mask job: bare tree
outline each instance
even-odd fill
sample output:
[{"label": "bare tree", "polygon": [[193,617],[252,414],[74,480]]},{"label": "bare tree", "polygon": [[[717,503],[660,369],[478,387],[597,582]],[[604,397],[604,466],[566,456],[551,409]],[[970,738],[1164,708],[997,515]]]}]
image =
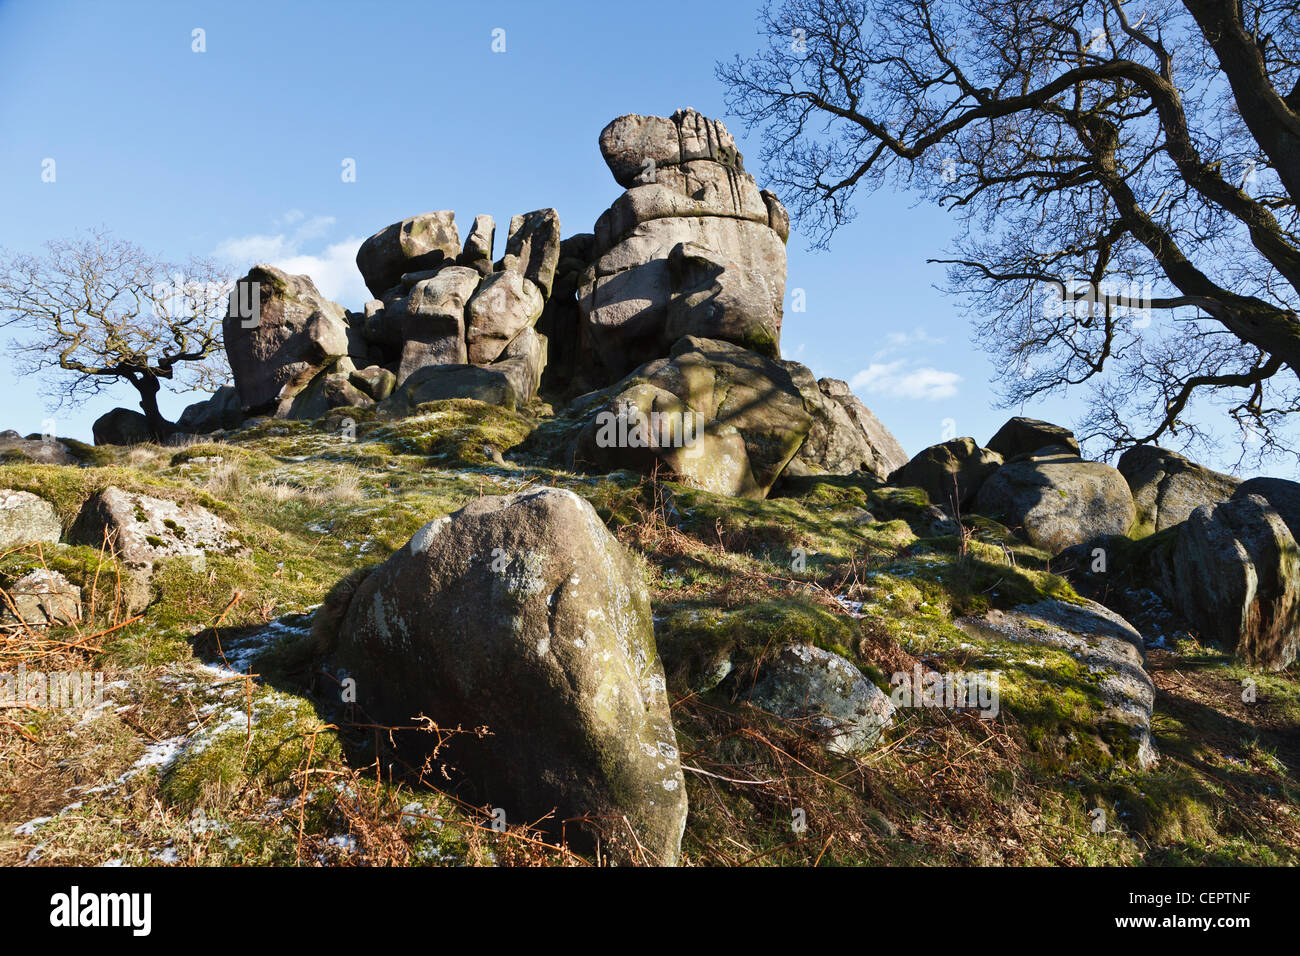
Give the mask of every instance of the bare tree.
[{"label": "bare tree", "polygon": [[176,381],[184,389],[207,388],[226,380],[220,324],[232,282],[207,260],[193,259],[181,267],[148,255],[135,245],[93,230],[81,238],[49,241],[42,256],[0,252],[0,324],[18,332],[12,343],[20,373],[57,376],[46,388],[63,402],[78,402],[123,379],[139,392],[139,403],[154,439],[161,439],[174,429],[159,412],[157,400],[162,380]]},{"label": "bare tree", "polygon": [[793,0],[759,16],[766,50],[719,66],[730,109],[764,132],[763,157],[775,189],[819,247],[854,216],[854,195],[887,184],[913,189],[956,213],[960,230],[947,263],[949,291],[964,295],[981,343],[994,356],[1006,405],[1087,383],[1093,391],[1081,438],[1107,441],[1109,451],[1174,435],[1183,446],[1208,443],[1204,413],[1216,407],[1242,429],[1243,453],[1297,452],[1286,440],[1288,417],[1300,409],[1300,247],[1295,201],[1300,192],[1300,14],[1293,0]]}]

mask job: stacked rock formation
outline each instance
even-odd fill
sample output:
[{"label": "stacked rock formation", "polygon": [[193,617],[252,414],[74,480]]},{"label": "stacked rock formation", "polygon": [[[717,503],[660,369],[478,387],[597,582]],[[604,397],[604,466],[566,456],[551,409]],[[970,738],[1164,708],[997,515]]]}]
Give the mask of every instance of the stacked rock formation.
[{"label": "stacked rock formation", "polygon": [[[576,289],[581,352],[571,392],[594,387],[569,413],[578,420],[567,463],[607,468],[662,469],[693,485],[721,493],[762,498],[784,477],[862,472],[882,478],[907,460],[901,446],[840,380],[818,379],[803,365],[779,359],[789,218],[776,196],[758,188],[725,126],[688,108],[665,118],[630,114],[614,119],[600,134],[601,154],[624,192],[598,220],[590,244],[592,259]],[[636,436],[633,441],[613,440],[613,432]]]},{"label": "stacked rock formation", "polygon": [[495,230],[491,216],[478,216],[462,246],[453,211],[430,212],[392,224],[362,243],[356,261],[373,299],[357,314],[323,298],[307,276],[291,276],[268,265],[255,266],[232,297],[223,332],[243,413],[269,413],[288,418],[314,419],[339,406],[378,409],[399,416],[422,402],[455,397],[474,398],[513,408],[535,397],[547,355],[545,337],[533,331],[551,291],[560,254],[560,223],[553,208],[513,217],[503,258],[494,264],[491,259]]},{"label": "stacked rock formation", "polygon": [[594,362],[612,380],[645,362],[666,355],[674,342],[686,335],[729,341],[769,357],[778,357],[786,270],[785,242],[789,232],[789,218],[776,196],[760,189],[743,167],[742,157],[724,125],[685,108],[668,118],[630,114],[616,118],[600,133],[600,149],[617,182],[627,189],[595,223],[594,259],[578,292],[584,332]]},{"label": "stacked rock formation", "polygon": [[[383,417],[402,417],[428,401],[467,397],[515,409],[534,398],[543,384],[553,401],[583,396],[566,413],[577,419],[565,463],[664,470],[689,483],[722,493],[763,497],[784,477],[863,472],[882,479],[907,461],[897,441],[841,381],[821,378],[779,355],[790,219],[778,199],[747,174],[734,140],[722,124],[687,108],[667,117],[627,114],[612,121],[598,137],[602,155],[623,192],[588,232],[562,240],[556,210],[544,209],[513,217],[503,257],[493,264],[494,222],[479,215],[462,245],[452,211],[425,213],[388,226],[361,244],[356,263],[373,297],[358,315],[324,299],[307,276],[290,276],[270,266],[255,266],[232,298],[224,331],[241,412],[313,420],[338,407],[373,408]],[[649,434],[646,441],[607,441],[602,419],[657,413],[689,424],[690,449]],[[229,428],[231,395],[186,411],[189,423]]]}]

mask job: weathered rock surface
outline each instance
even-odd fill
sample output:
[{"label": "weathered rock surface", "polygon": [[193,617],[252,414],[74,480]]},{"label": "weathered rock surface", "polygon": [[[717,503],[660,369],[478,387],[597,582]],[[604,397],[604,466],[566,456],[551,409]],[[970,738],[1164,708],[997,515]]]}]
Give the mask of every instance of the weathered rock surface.
[{"label": "weathered rock surface", "polygon": [[3,488],[0,492],[0,553],[25,544],[42,543],[58,543],[62,534],[62,525],[54,505],[35,494],[24,491]]},{"label": "weathered rock surface", "polygon": [[384,418],[398,418],[409,414],[421,403],[458,398],[468,398],[507,408],[512,410],[527,402],[530,396],[522,389],[530,377],[515,359],[485,367],[470,365],[430,365],[417,370],[378,405],[376,411]]},{"label": "weathered rock surface", "polygon": [[1131,448],[1120,457],[1117,467],[1128,483],[1134,499],[1139,527],[1159,531],[1185,521],[1198,506],[1229,500],[1240,483],[1239,479],[1205,468],[1170,450],[1148,445]]},{"label": "weathered rock surface", "polygon": [[228,430],[238,427],[243,419],[239,394],[234,386],[227,385],[219,388],[210,398],[187,406],[178,419],[177,426],[179,431],[192,434],[206,434],[220,430]]},{"label": "weathered rock surface", "polygon": [[1081,450],[1071,430],[1043,421],[1024,417],[1013,417],[1007,421],[989,441],[986,447],[1002,456],[1005,461],[1020,455],[1031,454],[1049,446],[1059,446],[1079,455]]},{"label": "weathered rock surface", "polygon": [[906,464],[909,459],[905,451],[895,437],[851,390],[845,381],[829,378],[821,378],[817,384],[822,394],[839,405],[856,428],[870,454],[869,458],[864,458],[860,470],[885,478],[892,472]]},{"label": "weathered rock surface", "polygon": [[283,400],[277,410],[277,417],[304,420],[320,418],[334,407],[370,407],[373,403],[372,399],[353,382],[353,376],[357,371],[353,363],[346,356],[337,360],[319,373],[291,397]]},{"label": "weathered rock surface", "polygon": [[499,357],[509,343],[521,330],[534,324],[542,313],[544,302],[541,291],[538,286],[519,272],[505,271],[494,273],[482,280],[465,307],[466,338],[469,361],[477,365],[487,365]]},{"label": "weathered rock surface", "polygon": [[457,264],[473,268],[482,275],[490,274],[493,270],[492,256],[495,236],[495,220],[489,215],[477,215],[465,241],[463,249],[457,260]]},{"label": "weathered rock surface", "polygon": [[953,623],[972,637],[1041,645],[1065,651],[1099,679],[1096,689],[1104,708],[1098,724],[1091,729],[1118,760],[1126,760],[1145,770],[1159,760],[1150,728],[1155,688],[1144,668],[1145,651],[1140,633],[1120,616],[1093,601],[1078,605],[1052,600],[1047,600],[1005,611],[993,610],[983,615],[960,618]]},{"label": "weathered rock surface", "polygon": [[1063,452],[1024,459],[1004,465],[984,482],[976,498],[976,509],[979,513],[998,518],[1034,545],[1054,554],[1102,535],[1127,533],[1135,518],[1135,507],[1128,485],[1117,470],[1103,463],[1087,461]]},{"label": "weathered rock surface", "polygon": [[20,577],[5,590],[9,600],[0,601],[0,627],[18,627],[41,628],[71,624],[81,619],[81,590],[59,572],[37,568]]},{"label": "weathered rock surface", "polygon": [[649,471],[657,462],[689,484],[714,492],[763,498],[804,441],[814,422],[786,365],[726,342],[685,336],[673,348],[670,358],[650,362],[591,402],[584,414],[586,423],[573,443],[572,459],[579,464]]},{"label": "weathered rock surface", "polygon": [[404,274],[438,269],[456,261],[462,249],[453,211],[444,210],[411,217],[391,225],[367,239],[358,250],[356,262],[370,292],[377,297],[398,284]]},{"label": "weathered rock surface", "polygon": [[131,445],[149,442],[154,440],[147,419],[142,413],[121,407],[113,409],[96,419],[92,426],[92,434],[95,445]]},{"label": "weathered rock surface", "polygon": [[67,446],[53,437],[41,437],[33,436],[25,438],[12,429],[0,433],[0,455],[20,455],[34,462],[40,463],[66,465],[76,464],[77,460],[70,452]]},{"label": "weathered rock surface", "polygon": [[396,385],[397,378],[394,373],[379,366],[371,366],[351,372],[348,379],[352,385],[374,401],[381,401],[391,395]]},{"label": "weathered rock surface", "polygon": [[465,266],[450,266],[413,285],[405,301],[405,314],[402,321],[403,344],[397,377],[398,385],[417,370],[427,365],[465,364],[467,360],[465,336],[465,309],[468,301],[478,287],[481,276],[475,269]]},{"label": "weathered rock surface", "polygon": [[548,208],[512,217],[505,251],[501,264],[502,271],[516,272],[536,285],[545,298],[551,295],[561,247],[561,227],[557,212]]},{"label": "weathered rock surface", "polygon": [[429,523],[356,589],[338,632],[334,659],[357,683],[358,702],[377,721],[404,725],[423,713],[442,727],[488,727],[489,736],[462,735],[450,741],[449,761],[475,789],[465,797],[505,809],[508,821],[534,821],[556,810],[549,828],[559,834],[559,821],[587,815],[592,823],[568,825],[570,839],[585,825],[602,832],[602,846],[618,860],[676,864],[686,813],[685,785],[652,629],[648,594],[639,572],[587,502],[568,491],[546,488],[502,497],[483,497],[452,515]]},{"label": "weathered rock surface", "polygon": [[665,355],[670,345],[684,335],[722,339],[772,357],[778,356],[786,270],[784,238],[772,224],[777,201],[760,193],[723,125],[691,110],[680,110],[670,118],[627,115],[613,120],[600,135],[601,150],[616,179],[629,189],[596,221],[595,260],[578,292],[585,339],[608,382],[650,359]]},{"label": "weathered rock surface", "polygon": [[705,159],[728,168],[741,168],[742,158],[733,139],[722,123],[704,117],[692,108],[675,112],[671,118],[626,114],[610,122],[600,134],[599,142],[602,155],[618,183],[626,188],[653,181],[659,170],[693,160]]},{"label": "weathered rock surface", "polygon": [[1268,477],[1256,477],[1243,482],[1236,488],[1233,497],[1244,497],[1250,495],[1257,495],[1266,499],[1287,525],[1293,537],[1300,543],[1300,483],[1284,479]]},{"label": "weathered rock surface", "polygon": [[159,559],[177,556],[198,556],[207,553],[233,553],[244,549],[234,529],[223,519],[202,506],[177,502],[129,491],[111,485],[87,500],[68,534],[68,542],[98,547],[107,544],[107,551],[128,565],[150,566]]},{"label": "weathered rock surface", "polygon": [[[349,353],[349,329],[344,308],[324,298],[307,276],[292,276],[271,266],[256,265],[239,284],[245,287],[232,293],[230,310],[223,322],[224,341],[242,408],[246,413],[265,411],[291,398],[326,366]],[[251,319],[240,314],[251,301],[252,285],[257,286],[257,315]]]},{"label": "weathered rock surface", "polygon": [[799,725],[807,732],[823,740],[828,750],[845,755],[862,756],[871,750],[885,728],[892,723],[894,708],[888,697],[845,658],[812,645],[788,644],[778,649],[772,658],[764,662],[749,697],[750,703]]},{"label": "weathered rock surface", "polygon": [[510,379],[516,395],[517,404],[523,404],[536,395],[547,363],[548,339],[531,327],[525,327],[510,341],[497,360],[489,368],[503,372]]},{"label": "weathered rock surface", "polygon": [[950,514],[969,508],[985,483],[1003,465],[1002,456],[989,449],[979,447],[972,438],[964,437],[950,440],[924,449],[888,476],[889,484],[901,487],[917,487],[924,490],[932,503],[946,508]]},{"label": "weathered rock surface", "polygon": [[1244,661],[1268,669],[1282,669],[1294,661],[1300,648],[1300,549],[1280,514],[1262,496],[1247,495],[1223,503],[1198,506],[1179,528],[1172,556],[1173,599],[1178,609],[1203,636],[1232,650]]}]

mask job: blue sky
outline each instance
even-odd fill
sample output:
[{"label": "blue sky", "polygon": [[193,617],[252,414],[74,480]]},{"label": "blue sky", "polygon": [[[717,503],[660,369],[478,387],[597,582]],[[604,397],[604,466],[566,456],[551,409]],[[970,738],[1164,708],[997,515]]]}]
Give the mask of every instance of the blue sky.
[{"label": "blue sky", "polygon": [[[259,260],[311,275],[323,292],[356,311],[367,297],[353,262],[358,242],[394,220],[433,209],[455,209],[463,235],[479,212],[497,218],[499,257],[510,215],[548,206],[558,209],[565,235],[586,231],[621,191],[601,159],[596,138],[609,119],[628,111],[664,115],[686,105],[727,121],[761,186],[757,143],[723,108],[715,61],[757,49],[755,2],[620,4],[569,2],[476,3],[392,2],[26,2],[0,1],[0,246],[36,252],[43,241],[99,225],[166,257],[221,255],[242,269]],[[861,198],[859,219],[836,236],[829,252],[811,252],[800,233],[791,236],[783,352],[821,375],[847,379],[911,454],[946,437],[945,425],[984,443],[1012,411],[995,410],[988,357],[973,346],[957,301],[935,290],[944,272],[924,259],[942,254],[955,229],[946,214],[907,195],[883,193]],[[34,382],[15,378],[6,349],[0,349],[1,427],[36,432],[51,410]],[[93,401],[55,414],[57,433],[89,440],[91,421],[116,404],[136,408],[135,392],[125,383]],[[1061,399],[1025,411],[1067,424],[1082,416],[1076,400]],[[198,395],[164,397],[163,412],[173,416]],[[56,182],[41,182],[42,161],[56,161]],[[794,289],[805,290],[806,312],[789,310]],[[205,31],[206,53],[191,50],[194,29]],[[491,50],[495,29],[505,30],[505,53]],[[343,182],[342,163],[355,160],[356,182]]]}]

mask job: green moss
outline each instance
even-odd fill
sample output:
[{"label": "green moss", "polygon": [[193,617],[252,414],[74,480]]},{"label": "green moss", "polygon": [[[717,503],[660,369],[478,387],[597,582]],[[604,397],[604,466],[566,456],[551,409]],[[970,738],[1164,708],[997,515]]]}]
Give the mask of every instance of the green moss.
[{"label": "green moss", "polygon": [[328,730],[307,701],[274,692],[259,691],[253,702],[251,727],[238,711],[228,716],[216,730],[196,735],[162,776],[160,792],[168,801],[184,809],[226,807],[243,792],[253,787],[265,795],[289,796],[295,775],[307,767],[309,752],[316,767],[341,757],[342,751],[335,731]]},{"label": "green moss", "polygon": [[394,423],[374,425],[360,431],[357,438],[387,446],[393,453],[422,455],[446,464],[482,465],[493,461],[487,449],[491,447],[502,453],[521,443],[535,427],[535,422],[523,413],[468,399],[455,399],[421,404],[411,416]]},{"label": "green moss", "polygon": [[671,687],[683,693],[709,690],[733,670],[740,672],[753,667],[766,655],[787,643],[808,643],[851,658],[856,630],[845,616],[806,599],[791,598],[767,601],[735,610],[686,604],[670,611],[656,623],[656,641]]}]

